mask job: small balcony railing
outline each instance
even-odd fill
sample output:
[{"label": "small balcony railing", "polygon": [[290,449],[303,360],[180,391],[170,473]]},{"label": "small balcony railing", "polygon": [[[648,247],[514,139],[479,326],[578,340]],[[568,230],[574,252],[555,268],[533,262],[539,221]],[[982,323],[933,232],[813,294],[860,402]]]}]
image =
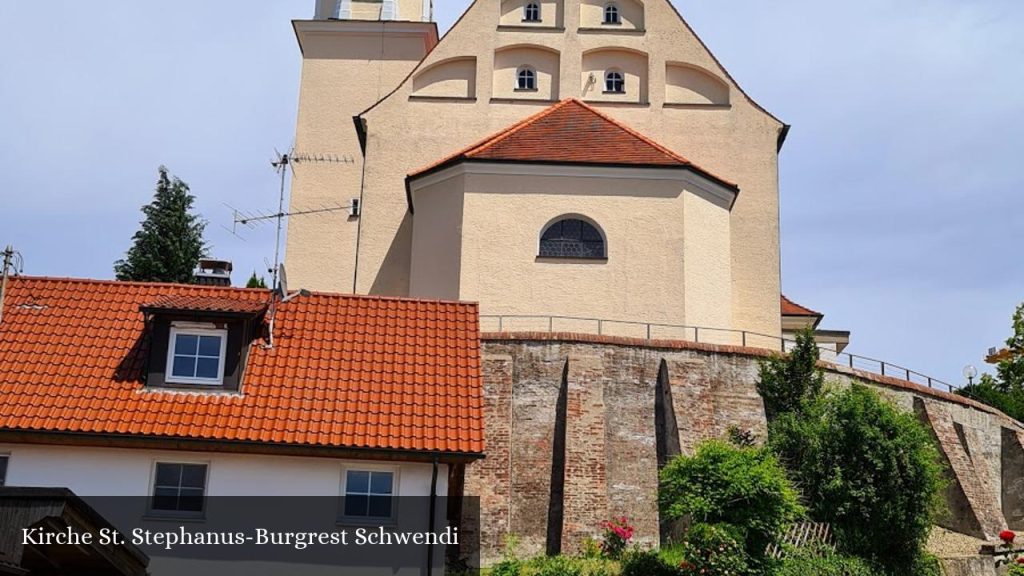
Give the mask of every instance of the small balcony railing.
[{"label": "small balcony railing", "polygon": [[[576,317],[543,315],[480,315],[481,332],[544,332],[577,333],[634,338],[646,340],[676,340],[699,343],[747,347],[786,352],[794,347],[795,341],[777,336],[742,330]],[[960,387],[947,382],[893,363],[839,351],[827,344],[819,344],[822,360],[835,365],[903,380],[936,389],[954,392]]]}]

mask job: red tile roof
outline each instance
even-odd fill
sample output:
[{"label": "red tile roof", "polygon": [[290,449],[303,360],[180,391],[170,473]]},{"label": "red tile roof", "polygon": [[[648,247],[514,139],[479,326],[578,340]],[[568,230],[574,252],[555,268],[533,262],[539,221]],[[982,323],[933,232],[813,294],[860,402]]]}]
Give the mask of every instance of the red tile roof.
[{"label": "red tile roof", "polygon": [[262,306],[268,298],[268,291],[213,287],[22,277],[9,280],[0,330],[0,430],[59,432],[397,451],[425,451],[479,455],[484,448],[477,306],[472,304],[313,293],[278,306],[274,349],[265,349],[257,340],[251,347],[241,394],[188,393],[145,388],[143,380],[148,353],[141,306],[147,303],[193,301],[203,303],[225,300]]},{"label": "red tile roof", "polygon": [[782,295],[781,298],[781,311],[783,316],[800,316],[823,317],[823,314],[812,310],[796,303]]},{"label": "red tile roof", "polygon": [[729,188],[738,190],[737,185],[700,168],[685,158],[577,99],[566,99],[475,144],[440,161],[409,175],[411,180],[462,161],[496,161],[530,163],[580,164],[686,168]]},{"label": "red tile roof", "polygon": [[263,300],[242,299],[219,296],[206,296],[186,295],[166,296],[140,306],[142,310],[190,311],[238,314],[257,314],[267,309],[271,293],[264,291],[265,296]]}]

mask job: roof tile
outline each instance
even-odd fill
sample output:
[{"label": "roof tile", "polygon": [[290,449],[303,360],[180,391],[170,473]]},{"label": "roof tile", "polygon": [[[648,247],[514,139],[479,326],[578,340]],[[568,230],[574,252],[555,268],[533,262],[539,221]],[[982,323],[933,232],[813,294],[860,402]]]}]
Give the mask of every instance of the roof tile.
[{"label": "roof tile", "polygon": [[[278,307],[273,351],[255,342],[251,348],[241,394],[213,394],[144,389],[143,379],[148,349],[138,344],[145,328],[140,307],[255,314],[267,306],[268,291],[215,287],[22,277],[9,280],[0,335],[0,430],[63,431],[311,445],[328,447],[479,454],[485,448],[481,435],[483,408],[476,305],[317,293],[295,299]],[[466,376],[442,378],[448,365],[465,365]],[[450,426],[446,412],[463,416],[459,427]],[[424,335],[444,346],[425,345]]]}]

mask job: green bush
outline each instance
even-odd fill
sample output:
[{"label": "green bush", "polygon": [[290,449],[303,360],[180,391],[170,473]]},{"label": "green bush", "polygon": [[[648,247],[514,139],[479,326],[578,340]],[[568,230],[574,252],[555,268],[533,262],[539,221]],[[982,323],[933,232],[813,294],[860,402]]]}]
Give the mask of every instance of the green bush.
[{"label": "green bush", "polygon": [[633,549],[624,554],[621,561],[621,576],[680,576],[680,571],[676,568],[680,562],[669,563],[665,558],[655,551]]},{"label": "green bush", "polygon": [[527,560],[507,559],[493,566],[489,572],[489,576],[619,576],[620,570],[618,563],[604,559],[563,556],[546,557],[542,556]]},{"label": "green bush", "polygon": [[799,333],[796,338],[796,344],[786,356],[775,356],[761,363],[759,367],[759,378],[757,389],[764,401],[765,410],[769,420],[773,420],[780,414],[801,412],[804,405],[820,396],[824,383],[824,373],[817,365],[820,353],[811,330],[807,329]]},{"label": "green bush", "polygon": [[828,550],[806,549],[798,549],[790,552],[779,564],[771,574],[777,576],[881,576],[881,573],[872,568],[868,563],[859,558],[840,555]]},{"label": "green bush", "polygon": [[902,412],[880,398],[877,393],[863,386],[854,386],[845,391],[825,396],[809,404],[805,414],[785,414],[770,424],[769,443],[798,479],[815,519],[831,523],[841,551],[868,559],[893,572],[928,571],[930,562],[923,554],[925,543],[942,505],[941,491],[944,486],[941,461],[930,431],[911,414]]},{"label": "green bush", "polygon": [[957,391],[957,394],[970,398],[995,408],[1018,421],[1024,421],[1024,391],[1019,388],[1005,388],[997,381],[986,373],[979,383],[966,386]]},{"label": "green bush", "polygon": [[773,454],[765,448],[739,447],[720,441],[710,441],[700,444],[693,456],[680,456],[668,464],[661,473],[661,488],[659,492],[659,503],[663,518],[670,520],[689,518],[693,524],[729,525],[733,535],[756,566],[763,564],[766,548],[778,538],[803,512],[797,493]]},{"label": "green bush", "polygon": [[751,567],[748,555],[740,543],[736,529],[729,525],[715,525],[698,523],[691,526],[682,547],[684,559],[679,565],[682,573],[688,575],[737,576],[755,574]]},{"label": "green bush", "polygon": [[1005,576],[1024,576],[1024,564],[1011,561]]}]

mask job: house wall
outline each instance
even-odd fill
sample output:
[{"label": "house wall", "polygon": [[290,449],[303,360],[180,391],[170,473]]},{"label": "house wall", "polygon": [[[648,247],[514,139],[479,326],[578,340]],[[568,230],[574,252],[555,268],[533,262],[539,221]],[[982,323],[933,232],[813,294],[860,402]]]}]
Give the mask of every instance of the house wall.
[{"label": "house wall", "polygon": [[[756,390],[759,362],[771,353],[767,350],[663,340],[654,341],[562,334],[505,334],[483,334],[487,458],[467,467],[466,493],[482,498],[482,555],[486,564],[499,558],[505,534],[517,535],[524,555],[544,552],[551,530],[548,519],[558,478],[563,478],[565,516],[559,541],[563,552],[576,552],[586,537],[599,537],[601,521],[625,514],[636,526],[636,540],[643,545],[659,542],[657,502],[659,446],[678,446],[680,453],[691,453],[701,440],[724,437],[732,425],[753,432],[763,440],[767,429],[762,400]],[[951,512],[940,525],[992,541],[1005,526],[1017,529],[1024,525],[1024,490],[1019,479],[1024,477],[1024,426],[991,408],[954,395],[906,382],[829,365],[825,377],[830,386],[842,387],[857,383],[872,387],[901,409],[914,414],[933,431],[943,458],[949,466],[950,487],[946,495]],[[657,427],[656,400],[663,390],[676,427]],[[559,401],[566,401],[564,451],[558,451]],[[553,473],[557,459],[564,458],[564,476]]]},{"label": "house wall", "polygon": [[[0,444],[0,452],[10,455],[6,486],[68,487],[80,496],[149,496],[152,486],[152,475],[155,462],[194,462],[208,464],[207,494],[211,496],[336,496],[340,494],[342,471],[347,466],[382,467],[398,471],[398,496],[429,496],[432,471],[431,464],[411,463],[390,463],[322,458],[274,456],[201,452],[165,451],[21,444]],[[439,468],[437,494],[447,495],[447,465]]]},{"label": "house wall", "polygon": [[[322,176],[301,176],[295,183],[292,207],[344,199],[359,189],[360,176],[365,176],[357,292],[403,296],[409,293],[413,235],[404,192],[404,177],[551,105],[549,101],[514,98],[495,92],[508,84],[494,79],[507,65],[496,71],[494,51],[509,46],[533,45],[559,52],[557,98],[583,97],[584,59],[621,54],[623,68],[635,71],[635,82],[644,84],[627,96],[636,102],[600,103],[596,107],[708,170],[738,184],[742,191],[729,216],[730,306],[706,312],[710,321],[731,316],[730,328],[779,335],[779,257],[777,143],[782,125],[746,96],[679,17],[667,0],[642,2],[644,28],[643,32],[604,31],[580,32],[583,0],[563,0],[555,5],[564,27],[500,26],[502,14],[514,13],[513,0],[477,0],[406,81],[381,82],[380,94],[388,96],[364,114],[368,131],[365,175],[359,165],[323,169]],[[288,262],[292,284],[321,289],[349,290],[354,259],[354,225],[319,217],[292,220],[289,227]],[[355,107],[347,105],[349,91],[356,90],[356,101],[371,97],[378,90],[364,86],[353,88],[330,74],[313,72],[330,63],[306,63],[311,72],[304,72],[297,142],[311,142],[309,134],[323,134],[324,142],[355,140],[347,118]],[[733,94],[728,105],[665,105],[667,63],[689,64],[707,72]],[[413,96],[416,73],[447,59],[476,57],[476,88],[470,97],[424,99]],[[565,315],[619,316],[618,301],[579,297],[558,312]],[[681,258],[663,243],[648,246],[649,262]],[[662,310],[678,305],[673,292],[651,308]],[[484,234],[491,221],[466,221],[467,226]],[[528,277],[504,279],[525,288],[534,282]],[[482,275],[484,271],[467,271],[463,265],[463,278]],[[638,316],[631,320],[648,322],[654,319]],[[658,222],[662,228],[672,228],[672,222]],[[652,266],[644,275],[661,273]],[[503,304],[483,301],[484,308]],[[314,120],[316,110],[323,120]]]},{"label": "house wall", "polygon": [[[729,202],[700,191],[692,175],[679,170],[608,168],[515,167],[475,163],[455,167],[436,176],[445,179],[414,192],[412,297],[456,299],[480,302],[483,315],[568,315],[627,323],[641,317],[650,322],[726,326],[731,324],[731,275],[729,263]],[[548,225],[562,217],[580,217],[595,224],[606,237],[607,260],[539,258],[539,239]],[[617,333],[615,323],[608,323],[605,333]],[[624,324],[625,335],[637,327]]]}]

